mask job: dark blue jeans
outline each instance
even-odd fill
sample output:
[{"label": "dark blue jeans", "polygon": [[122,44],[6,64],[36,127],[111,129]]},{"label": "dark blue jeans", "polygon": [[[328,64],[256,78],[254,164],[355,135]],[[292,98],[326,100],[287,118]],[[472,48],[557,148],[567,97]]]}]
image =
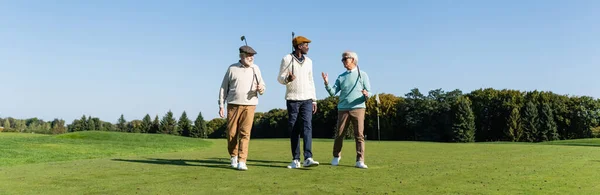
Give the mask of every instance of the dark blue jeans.
[{"label": "dark blue jeans", "polygon": [[[304,156],[305,160],[312,157],[312,112],[313,114],[312,100],[295,101],[287,100],[288,120],[288,129],[290,133],[291,147],[292,155],[294,160],[300,160],[300,145],[299,141],[301,131],[303,134],[304,152]],[[297,123],[303,128],[295,128],[296,123],[298,118],[301,120]]]}]

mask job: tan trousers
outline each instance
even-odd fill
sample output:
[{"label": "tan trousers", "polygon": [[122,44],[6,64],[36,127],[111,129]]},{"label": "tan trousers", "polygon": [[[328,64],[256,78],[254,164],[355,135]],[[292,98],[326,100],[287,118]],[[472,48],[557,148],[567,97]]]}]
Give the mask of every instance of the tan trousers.
[{"label": "tan trousers", "polygon": [[[248,147],[254,118],[255,110],[256,106],[234,105],[227,105],[227,116],[228,120],[227,125],[227,133],[228,151],[231,157],[238,156],[238,162],[246,162],[247,157],[248,153]],[[237,143],[239,138],[239,144]]]},{"label": "tan trousers", "polygon": [[345,133],[349,123],[354,126],[354,131],[356,147],[356,161],[364,161],[365,146],[364,135],[364,130],[365,108],[361,109],[356,109],[345,111],[338,111],[337,132],[335,136],[335,140],[333,150],[333,157],[340,157],[344,139]]}]

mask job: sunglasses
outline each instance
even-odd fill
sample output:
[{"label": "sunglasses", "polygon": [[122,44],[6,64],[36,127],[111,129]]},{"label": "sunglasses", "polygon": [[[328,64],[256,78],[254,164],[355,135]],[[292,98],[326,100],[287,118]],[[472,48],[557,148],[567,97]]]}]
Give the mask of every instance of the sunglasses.
[{"label": "sunglasses", "polygon": [[344,57],[340,60],[343,61],[344,61],[348,59],[352,59],[352,57]]}]

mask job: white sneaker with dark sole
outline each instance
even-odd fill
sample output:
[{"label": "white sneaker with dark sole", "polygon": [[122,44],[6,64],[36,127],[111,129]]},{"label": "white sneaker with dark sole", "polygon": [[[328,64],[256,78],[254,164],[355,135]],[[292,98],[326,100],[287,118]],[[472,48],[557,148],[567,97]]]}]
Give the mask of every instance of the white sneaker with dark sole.
[{"label": "white sneaker with dark sole", "polygon": [[287,167],[287,168],[292,169],[301,168],[301,166],[299,160],[293,160]]},{"label": "white sneaker with dark sole", "polygon": [[233,158],[232,156],[230,160],[231,162],[231,167],[234,168],[238,168],[238,158],[237,156],[233,156]]},{"label": "white sneaker with dark sole", "polygon": [[238,163],[238,165],[237,169],[239,170],[243,170],[242,171],[248,170],[248,169],[245,162],[242,162]]},{"label": "white sneaker with dark sole", "polygon": [[319,162],[315,161],[311,158],[309,158],[305,160],[303,164],[304,167],[308,167],[317,166],[319,165]]},{"label": "white sneaker with dark sole", "polygon": [[359,168],[366,169],[369,167],[365,164],[364,163],[363,161],[357,161],[355,167]]}]

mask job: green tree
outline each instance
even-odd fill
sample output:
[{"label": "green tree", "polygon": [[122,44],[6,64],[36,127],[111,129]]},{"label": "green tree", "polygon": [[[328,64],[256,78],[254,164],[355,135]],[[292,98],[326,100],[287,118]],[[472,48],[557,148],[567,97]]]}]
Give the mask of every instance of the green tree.
[{"label": "green tree", "polygon": [[26,128],[27,127],[25,121],[23,120],[16,120],[15,130],[18,132],[23,132]]},{"label": "green tree", "polygon": [[52,134],[61,134],[66,132],[65,123],[65,121],[61,119],[54,119],[51,124],[51,130]]},{"label": "green tree", "polygon": [[160,131],[160,121],[158,115],[155,115],[155,119],[153,120],[152,127],[150,130],[150,133],[159,133]]},{"label": "green tree", "polygon": [[452,106],[453,113],[450,140],[454,142],[475,142],[475,120],[473,112],[471,108],[471,102],[468,97],[463,96],[459,96],[454,102]]},{"label": "green tree", "polygon": [[[313,125],[313,137],[318,138],[332,138],[334,134],[334,130],[336,129],[338,112],[337,111],[337,107],[339,96],[330,96],[326,98],[317,101],[317,106],[319,111],[313,115],[312,123]],[[266,113],[262,117],[267,117],[272,116],[273,113]],[[283,131],[287,131],[287,129],[282,129]],[[265,135],[261,137],[266,137],[269,135]],[[281,131],[279,130],[270,130],[273,131]],[[286,121],[288,117],[284,117]],[[284,114],[287,115],[287,110]],[[266,119],[267,121],[270,119]]]},{"label": "green tree", "polygon": [[554,117],[554,115],[549,103],[542,103],[541,107],[540,120],[540,128],[538,132],[539,133],[538,137],[541,139],[538,141],[547,141],[558,140],[558,135],[557,126]]},{"label": "green tree", "polygon": [[539,121],[538,112],[536,105],[531,101],[529,101],[525,104],[524,111],[522,116],[523,126],[523,132],[522,141],[529,142],[534,142],[538,140],[537,136],[538,134]]},{"label": "green tree", "polygon": [[121,132],[127,132],[127,123],[126,119],[125,119],[123,114],[121,114],[120,118],[118,120],[117,126],[117,130]]},{"label": "green tree", "polygon": [[211,138],[225,138],[226,134],[225,132],[227,123],[227,120],[222,118],[216,118],[211,120],[207,123],[208,131],[208,137]]},{"label": "green tree", "polygon": [[159,133],[166,134],[177,134],[177,122],[173,115],[172,111],[170,109],[163,117],[160,123],[159,132]]},{"label": "green tree", "polygon": [[95,125],[93,129],[96,130],[103,130],[104,128],[103,129],[104,122],[99,119],[100,118],[94,117],[92,119],[91,117],[90,123],[92,120]]},{"label": "green tree", "polygon": [[104,131],[117,131],[115,125],[109,122],[105,122],[101,121],[100,124],[101,122],[101,128],[102,126],[101,130]]},{"label": "green tree", "polygon": [[141,133],[142,131],[142,127],[143,121],[139,120],[132,120],[132,121],[128,123],[128,132],[135,133]]},{"label": "green tree", "polygon": [[84,115],[82,115],[81,119],[80,117],[80,122],[79,131],[86,131],[90,130],[87,128],[89,127],[88,124],[87,117]]},{"label": "green tree", "polygon": [[143,119],[141,130],[142,133],[147,133],[151,132],[152,126],[152,120],[149,114],[146,114]]},{"label": "green tree", "polygon": [[177,134],[179,135],[179,134],[183,136],[190,137],[191,132],[192,128],[191,120],[187,117],[187,114],[184,110],[183,112],[179,119],[178,123],[178,127],[177,127],[179,130]]},{"label": "green tree", "polygon": [[404,134],[407,138],[413,140],[417,140],[434,141],[440,137],[439,132],[435,128],[436,124],[436,120],[432,117],[436,110],[436,104],[431,98],[436,95],[431,91],[429,96],[426,96],[420,92],[418,88],[413,88],[409,93],[405,94],[406,98],[406,103],[401,115],[404,119],[405,124],[408,131]]},{"label": "green tree", "polygon": [[[283,109],[273,109],[263,114],[258,123],[254,125],[253,133],[251,135],[252,137],[263,138],[276,138],[289,137],[289,133],[287,129],[288,125],[287,114],[287,110]],[[218,138],[225,137],[226,133],[225,131],[226,127],[227,120],[220,118],[216,118],[212,120],[207,123],[209,138]]]},{"label": "green tree", "polygon": [[520,140],[523,133],[523,131],[521,123],[521,118],[520,113],[518,107],[513,107],[510,114],[508,121],[508,130],[506,133],[508,136],[509,140],[514,142]]},{"label": "green tree", "polygon": [[195,121],[194,120],[194,125],[193,130],[190,135],[192,137],[207,138],[208,136],[208,131],[206,122],[203,117],[202,114],[202,112],[199,112],[199,113]]},{"label": "green tree", "polygon": [[89,123],[88,121],[88,127],[87,129],[92,131],[96,130],[96,124],[94,120],[91,120],[91,117],[89,121],[88,119]]},{"label": "green tree", "polygon": [[9,119],[5,119],[4,121],[3,128],[4,126],[4,131],[9,131],[7,130],[11,129],[11,124]]}]

